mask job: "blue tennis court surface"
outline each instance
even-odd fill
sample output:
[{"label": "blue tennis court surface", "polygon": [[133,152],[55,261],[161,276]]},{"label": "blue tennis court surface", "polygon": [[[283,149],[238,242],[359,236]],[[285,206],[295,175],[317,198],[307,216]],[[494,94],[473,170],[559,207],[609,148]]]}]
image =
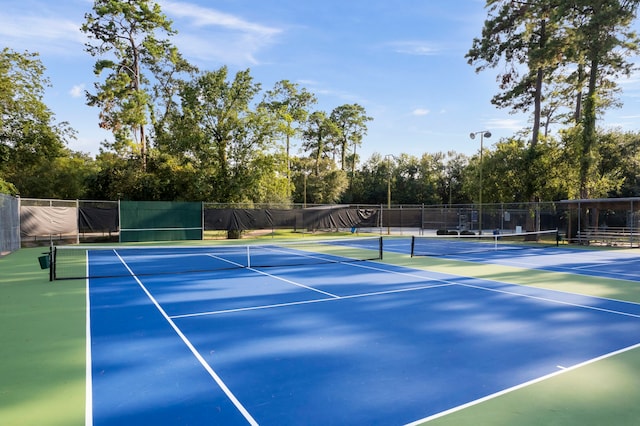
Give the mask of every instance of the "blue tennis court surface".
[{"label": "blue tennis court surface", "polygon": [[[171,424],[260,425],[407,425],[483,398],[560,372],[640,344],[640,305],[382,264],[369,261],[283,267],[226,269],[208,273],[145,275],[158,266],[156,260],[109,251],[89,256],[90,268],[121,269],[122,276],[89,280],[90,324],[90,390],[88,422],[99,425]],[[384,247],[402,246],[402,239]],[[188,261],[177,255],[177,262]]]}]

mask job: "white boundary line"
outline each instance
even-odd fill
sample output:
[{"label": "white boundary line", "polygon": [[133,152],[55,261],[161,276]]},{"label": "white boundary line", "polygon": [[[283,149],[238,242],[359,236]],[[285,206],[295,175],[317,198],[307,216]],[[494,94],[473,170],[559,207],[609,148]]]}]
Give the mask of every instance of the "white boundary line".
[{"label": "white boundary line", "polygon": [[[365,269],[418,278],[433,282],[443,283],[438,285],[429,285],[400,289],[344,296],[339,296],[270,274],[251,268],[246,268],[255,272],[304,288],[330,296],[330,299],[317,299],[295,302],[231,309],[226,310],[201,312],[171,316],[175,319],[212,315],[235,312],[247,311],[324,302],[332,300],[340,300],[418,290],[455,285],[487,291],[505,294],[580,308],[636,318],[640,318],[640,314],[635,314],[564,301],[556,299],[487,287],[479,285],[468,284],[452,281],[456,278],[473,278],[482,281],[501,283],[507,285],[517,286],[519,285],[482,278],[462,276],[454,276],[448,279],[428,277],[410,272],[395,271],[364,264],[345,262],[343,265]],[[634,304],[636,303],[587,295],[577,295],[593,299]],[[572,294],[566,292],[550,289],[531,286],[522,286],[529,288],[538,289],[545,292],[556,292],[564,294]],[[427,274],[431,271],[416,269]]]},{"label": "white boundary line", "polygon": [[[523,260],[499,259],[495,261],[488,261],[483,257],[459,254],[450,258],[455,261],[463,261],[484,264],[523,268],[536,271],[541,271],[561,273],[590,277],[615,280],[637,282],[640,277],[636,274],[629,274],[617,272],[607,272],[608,276],[593,275],[583,271],[588,271],[591,269],[606,266],[608,263],[601,263],[589,265],[571,267],[552,265],[547,267],[556,269],[548,269],[544,266],[535,266],[532,268],[530,263]],[[638,259],[634,259],[624,260],[619,262],[612,259],[616,264],[638,262]],[[576,259],[580,258],[572,253],[566,255]]]},{"label": "white boundary line", "polygon": [[[640,318],[640,314],[635,314],[592,306],[569,302],[555,299],[532,295],[519,293],[510,291],[485,287],[477,285],[460,283],[453,283],[460,286],[479,289],[499,293],[522,297],[553,303],[591,310],[609,313],[636,318]],[[632,302],[617,301],[613,299],[607,299],[586,295],[577,295],[583,297],[625,303],[634,303]],[[553,292],[556,290],[536,287],[530,287],[547,292]],[[479,278],[481,280],[485,281],[500,282],[498,281],[488,280]],[[516,286],[518,284],[503,283],[503,284]],[[564,293],[568,295],[572,293]]]},{"label": "white boundary line", "polygon": [[604,359],[635,349],[640,348],[640,343],[632,346],[618,350],[584,362],[575,365],[570,367],[563,367],[558,371],[529,381],[503,390],[464,404],[415,421],[407,424],[404,426],[417,426],[430,421],[456,412],[501,396],[560,375],[577,369]]},{"label": "white boundary line", "polygon": [[212,254],[208,254],[207,256],[214,258],[233,265],[238,266],[243,269],[247,269],[256,273],[264,275],[300,287],[329,296],[333,298],[337,298],[340,296],[327,292],[308,286],[280,277],[249,267],[241,264]]},{"label": "white boundary line", "polygon": [[[581,308],[616,314],[629,317],[640,318],[640,314],[635,314],[592,306],[573,303],[555,299],[492,288],[476,285],[449,281],[455,277],[462,278],[470,278],[490,282],[500,283],[505,285],[516,286],[540,290],[547,292],[561,293],[569,295],[574,294],[567,292],[528,285],[522,285],[482,278],[467,276],[454,276],[449,279],[429,278],[414,274],[387,270],[366,265],[348,264],[357,267],[376,270],[423,278],[452,285],[456,285],[517,296],[529,298]],[[619,300],[589,295],[575,294],[579,296],[587,298],[636,305],[640,305],[638,303]],[[431,271],[425,270],[423,271],[428,273]]]},{"label": "white boundary line", "polygon": [[274,275],[258,270],[251,268],[247,268],[259,274],[267,276],[287,283],[316,292],[329,296],[332,298],[340,298],[340,296],[312,287]]},{"label": "white boundary line", "polygon": [[[449,279],[423,277],[423,276],[405,272],[393,271],[366,265],[354,263],[344,263],[351,266],[388,272],[397,274],[423,278],[450,284],[470,287],[509,294],[518,296],[534,298],[551,302],[555,302],[583,308],[592,309],[636,317],[640,317],[640,315],[630,314],[623,312],[603,309],[586,305],[574,304],[554,299],[548,299],[536,296],[479,286],[448,281],[451,279],[458,278],[467,278],[513,286],[541,290],[546,292],[559,293],[569,295],[573,295],[587,298],[614,302],[632,305],[640,305],[640,303],[618,299],[611,298],[586,294],[574,293],[545,287],[541,287],[531,284],[520,284],[503,281],[499,281],[494,279],[477,277],[469,275],[457,275],[449,273],[440,272],[403,266],[401,267],[429,273],[436,273],[449,276]],[[549,273],[572,275],[615,280],[637,282],[632,280],[596,276],[588,274],[576,273],[536,268],[530,269],[530,270]],[[502,266],[498,263],[488,263],[483,261],[482,264],[495,265]],[[507,265],[501,265],[503,266],[514,267]],[[519,268],[523,269],[521,265]]]},{"label": "white boundary line", "polygon": [[570,269],[586,269],[595,268],[603,266],[606,266],[611,263],[615,263],[617,265],[628,263],[638,263],[640,256],[635,258],[625,260],[609,258],[605,260],[600,262],[587,265],[578,266]]},{"label": "white boundary line", "polygon": [[[326,295],[330,297],[325,299],[315,299],[293,302],[230,309],[215,311],[208,311],[184,314],[171,316],[170,318],[175,319],[214,315],[228,313],[248,311],[300,305],[355,298],[414,291],[454,285],[458,284],[439,279],[428,277],[408,272],[395,271],[378,267],[362,264],[349,262],[345,262],[341,264],[364,269],[369,269],[398,275],[402,275],[417,278],[428,281],[440,282],[442,284],[433,284],[400,289],[365,293],[345,296],[341,296],[330,293],[283,278],[252,268],[244,268],[263,275],[286,282],[290,284]],[[243,265],[220,258],[220,259],[239,266]],[[210,256],[218,258],[217,256],[211,255]]]},{"label": "white boundary line", "polygon": [[212,368],[204,359],[193,345],[177,326],[147,289],[129,267],[116,250],[113,251],[151,301],[156,307],[161,314],[190,350],[203,367],[209,374],[249,423],[254,426],[258,426],[257,422],[240,402]]},{"label": "white boundary line", "polygon": [[321,299],[314,299],[302,301],[284,303],[231,309],[215,311],[201,312],[188,314],[184,314],[172,316],[170,318],[175,319],[188,318],[221,314],[230,313],[250,311],[283,307],[310,304],[367,297],[389,294],[423,290],[427,289],[450,286],[455,284],[442,283],[444,284],[429,285],[407,288],[352,295],[344,296],[339,296]]},{"label": "white boundary line", "polygon": [[[90,299],[90,290],[89,285],[90,279],[87,277],[85,284],[86,296],[85,294],[86,312],[85,316],[86,320],[86,360],[85,397],[85,426],[93,426],[93,415],[92,372],[91,334],[91,323],[90,312],[91,308]],[[89,277],[89,251],[87,251],[85,260],[86,264],[86,276]]]},{"label": "white boundary line", "polygon": [[245,265],[229,260],[216,255],[210,254],[206,254],[206,256],[217,259],[222,261],[233,265],[242,268],[246,268],[246,265]]},{"label": "white boundary line", "polygon": [[[340,300],[354,299],[362,297],[366,297],[405,292],[423,290],[433,288],[453,286],[457,285],[463,287],[473,288],[490,292],[506,294],[513,296],[521,297],[585,309],[602,312],[634,318],[640,318],[640,314],[634,314],[626,312],[569,302],[561,300],[493,288],[485,287],[479,285],[467,284],[436,278],[430,278],[417,275],[393,271],[386,271],[387,272],[413,276],[427,280],[442,283],[414,287],[357,294],[346,296],[335,296],[325,299],[315,299],[299,301],[300,302],[278,303],[270,305],[264,305],[252,306],[244,308],[226,309],[218,311],[210,311],[170,316],[171,319],[190,318],[211,315],[217,315],[226,313],[252,311],[256,310],[278,308],[288,306],[303,305]],[[293,284],[313,290],[313,288],[287,280],[282,280]],[[385,271],[384,269],[365,266],[364,268],[369,269]],[[556,291],[553,290],[535,287],[530,287],[544,291]],[[584,297],[605,300],[610,300],[591,296]],[[477,278],[484,281],[492,281],[479,278]]]}]

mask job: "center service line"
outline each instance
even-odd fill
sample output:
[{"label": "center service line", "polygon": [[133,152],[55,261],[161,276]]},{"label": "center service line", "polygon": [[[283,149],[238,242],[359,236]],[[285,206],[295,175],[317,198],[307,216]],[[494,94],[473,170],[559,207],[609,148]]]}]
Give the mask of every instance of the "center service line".
[{"label": "center service line", "polygon": [[115,254],[130,273],[161,314],[171,326],[200,363],[209,374],[220,387],[227,396],[249,423],[253,426],[258,426],[257,422],[240,402],[217,374],[204,359],[192,344],[177,326],[147,289],[133,272],[118,252],[114,250]]}]

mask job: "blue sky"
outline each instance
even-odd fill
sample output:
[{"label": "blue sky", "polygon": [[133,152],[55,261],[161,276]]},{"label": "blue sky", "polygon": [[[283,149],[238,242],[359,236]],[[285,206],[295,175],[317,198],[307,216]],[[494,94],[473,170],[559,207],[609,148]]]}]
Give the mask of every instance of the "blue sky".
[{"label": "blue sky", "polygon": [[[490,105],[490,99],[498,90],[493,71],[476,74],[464,57],[475,37],[479,36],[486,14],[483,0],[272,0],[159,0],[160,5],[179,34],[172,39],[187,59],[202,69],[214,70],[225,64],[233,72],[250,68],[252,76],[267,91],[279,80],[290,80],[316,94],[319,101],[315,109],[328,112],[342,104],[359,102],[373,119],[359,152],[364,161],[374,153],[419,155],[451,150],[471,155],[479,150],[479,141],[469,139],[469,132],[490,130],[494,136],[484,144],[490,146],[501,138],[510,136],[527,125],[528,116],[513,115]],[[98,110],[85,105],[84,90],[92,90],[95,79],[92,70],[95,59],[84,51],[85,36],[77,29],[84,21],[84,14],[91,11],[93,0],[1,0],[0,37],[3,45],[18,51],[38,52],[52,84],[46,93],[45,101],[55,114],[57,121],[68,121],[78,132],[78,138],[69,145],[71,149],[96,154],[102,141],[111,137],[97,127]],[[640,80],[638,75],[621,82],[623,108],[610,111],[598,125],[633,131],[640,130]]]}]

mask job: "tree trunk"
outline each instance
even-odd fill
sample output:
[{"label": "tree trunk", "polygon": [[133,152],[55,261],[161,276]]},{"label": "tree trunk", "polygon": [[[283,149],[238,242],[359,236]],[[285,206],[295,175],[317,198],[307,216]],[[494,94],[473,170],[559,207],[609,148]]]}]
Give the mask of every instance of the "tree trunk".
[{"label": "tree trunk", "polygon": [[599,64],[598,59],[598,52],[593,52],[590,66],[589,77],[588,91],[584,107],[583,127],[580,164],[580,197],[584,199],[590,196],[588,187],[589,175],[593,161],[592,157],[592,153],[596,143],[596,132],[597,84],[598,68]]},{"label": "tree trunk", "polygon": [[584,70],[582,64],[579,64],[577,74],[578,76],[576,102],[575,104],[574,119],[575,123],[579,123],[581,119],[582,111],[582,101],[583,95],[582,91],[583,83],[582,84]]}]

